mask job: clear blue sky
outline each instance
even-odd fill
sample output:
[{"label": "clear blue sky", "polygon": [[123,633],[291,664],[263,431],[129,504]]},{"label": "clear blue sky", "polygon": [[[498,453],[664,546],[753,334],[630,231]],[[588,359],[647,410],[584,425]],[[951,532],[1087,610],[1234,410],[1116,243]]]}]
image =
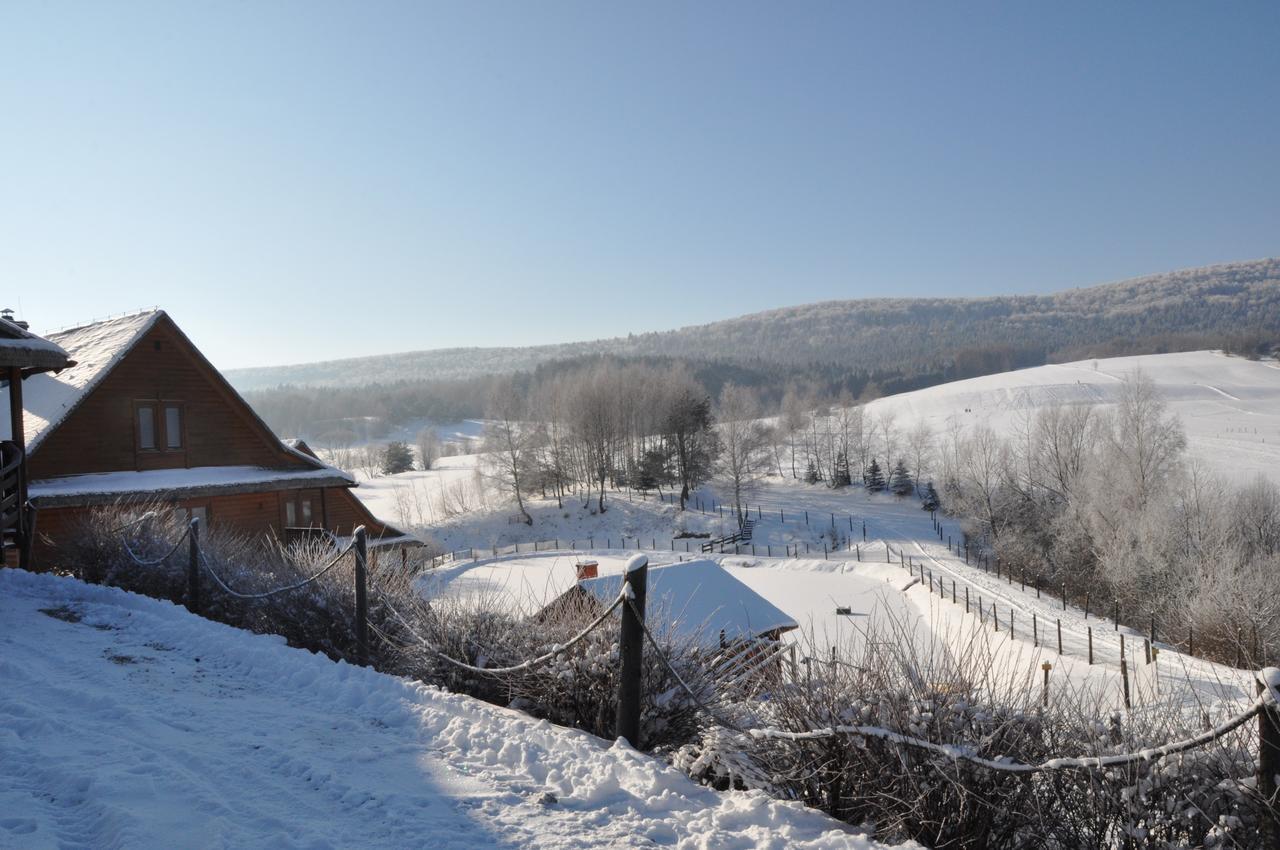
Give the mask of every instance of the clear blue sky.
[{"label": "clear blue sky", "polygon": [[86,2],[4,4],[0,21],[0,306],[19,306],[37,331],[151,303],[165,306],[218,366],[226,368],[438,347],[556,342],[674,327],[779,306],[832,298],[1043,292],[1194,265],[1280,255],[1280,3],[725,3],[558,3]]}]

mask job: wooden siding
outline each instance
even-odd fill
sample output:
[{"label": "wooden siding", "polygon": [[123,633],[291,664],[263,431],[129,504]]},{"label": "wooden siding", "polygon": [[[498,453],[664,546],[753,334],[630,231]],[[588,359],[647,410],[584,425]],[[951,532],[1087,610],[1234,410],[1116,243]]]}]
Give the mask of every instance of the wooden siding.
[{"label": "wooden siding", "polygon": [[[257,422],[245,402],[222,385],[220,377],[211,374],[202,359],[194,355],[167,319],[162,319],[133,347],[79,406],[47,437],[29,459],[32,479],[85,473],[198,466],[253,465],[275,468],[311,468],[304,460],[289,452]],[[135,452],[134,402],[145,399],[183,401],[185,410],[185,445],[183,451]]]},{"label": "wooden siding", "polygon": [[[207,523],[212,532],[229,531],[255,538],[271,537],[280,539],[284,534],[284,499],[293,498],[297,491],[274,491],[262,493],[241,494],[194,499],[166,500],[167,504],[182,508],[204,507],[207,512]],[[317,511],[314,522],[342,537],[351,534],[357,525],[364,524],[371,539],[398,533],[377,520],[346,488],[323,488],[323,502],[328,517]],[[92,508],[50,508],[39,511],[37,531],[39,538],[35,547],[36,569],[43,569],[57,565],[48,562],[54,557],[57,541],[66,537],[94,509]],[[305,491],[316,494],[318,506],[321,491]]]}]

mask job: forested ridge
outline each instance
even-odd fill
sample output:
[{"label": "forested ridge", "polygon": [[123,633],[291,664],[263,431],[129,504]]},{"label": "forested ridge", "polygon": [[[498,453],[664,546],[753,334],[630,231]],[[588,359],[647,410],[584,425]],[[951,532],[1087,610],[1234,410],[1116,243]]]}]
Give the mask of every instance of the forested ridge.
[{"label": "forested ridge", "polygon": [[612,359],[660,364],[684,362],[714,397],[726,381],[757,388],[767,405],[779,402],[788,382],[808,382],[820,393],[874,397],[980,375],[1081,358],[1219,347],[1247,355],[1264,351],[1280,334],[1280,258],[1191,269],[1047,295],[966,298],[886,298],[822,302],[767,311],[699,326],[589,342],[519,348],[443,349],[288,366],[228,371],[227,375],[278,431],[314,434],[316,422],[359,415],[397,423],[419,418],[448,419],[479,416],[491,376],[524,373],[525,379],[580,368],[588,362]]}]

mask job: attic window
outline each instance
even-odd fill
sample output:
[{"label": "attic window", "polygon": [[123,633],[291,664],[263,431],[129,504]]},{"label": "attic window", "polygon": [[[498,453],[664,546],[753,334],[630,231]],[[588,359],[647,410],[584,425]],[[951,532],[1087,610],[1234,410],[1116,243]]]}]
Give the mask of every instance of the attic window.
[{"label": "attic window", "polygon": [[185,447],[185,437],[184,406],[183,402],[141,400],[134,402],[135,430],[135,447],[138,452],[182,452]]},{"label": "attic window", "polygon": [[136,407],[137,421],[137,449],[146,451],[157,449],[156,434],[155,409],[153,405],[140,405]]},{"label": "attic window", "polygon": [[183,447],[182,406],[173,404],[166,404],[164,408],[165,414],[165,432],[166,438],[165,443],[168,450],[178,450]]}]

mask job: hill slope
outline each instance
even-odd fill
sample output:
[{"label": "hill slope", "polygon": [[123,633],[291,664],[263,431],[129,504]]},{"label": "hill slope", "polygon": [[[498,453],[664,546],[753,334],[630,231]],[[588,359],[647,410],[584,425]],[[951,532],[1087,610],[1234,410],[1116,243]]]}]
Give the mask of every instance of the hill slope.
[{"label": "hill slope", "polygon": [[834,301],[778,309],[698,326],[587,342],[517,348],[453,348],[276,367],[231,370],[226,375],[239,390],[251,390],[281,385],[350,385],[424,379],[448,379],[531,369],[543,363],[597,354],[628,356],[671,356],[736,363],[829,364],[866,371],[936,368],[966,349],[1004,347],[1006,360],[983,372],[1040,362],[1053,353],[1117,340],[1186,335],[1224,335],[1251,329],[1280,329],[1280,258],[1186,270],[1042,296],[1002,296],[979,298],[877,299]]},{"label": "hill slope", "polygon": [[1187,455],[1243,482],[1258,474],[1280,483],[1280,365],[1273,361],[1254,361],[1210,351],[1197,351],[1100,359],[1042,366],[959,381],[879,399],[866,405],[867,414],[877,418],[889,413],[900,429],[925,421],[938,435],[947,434],[954,422],[967,426],[984,422],[1010,437],[1026,413],[1056,403],[1094,403],[1105,409],[1116,402],[1123,377],[1139,370],[1152,380],[1171,413],[1178,415],[1187,435]]}]

